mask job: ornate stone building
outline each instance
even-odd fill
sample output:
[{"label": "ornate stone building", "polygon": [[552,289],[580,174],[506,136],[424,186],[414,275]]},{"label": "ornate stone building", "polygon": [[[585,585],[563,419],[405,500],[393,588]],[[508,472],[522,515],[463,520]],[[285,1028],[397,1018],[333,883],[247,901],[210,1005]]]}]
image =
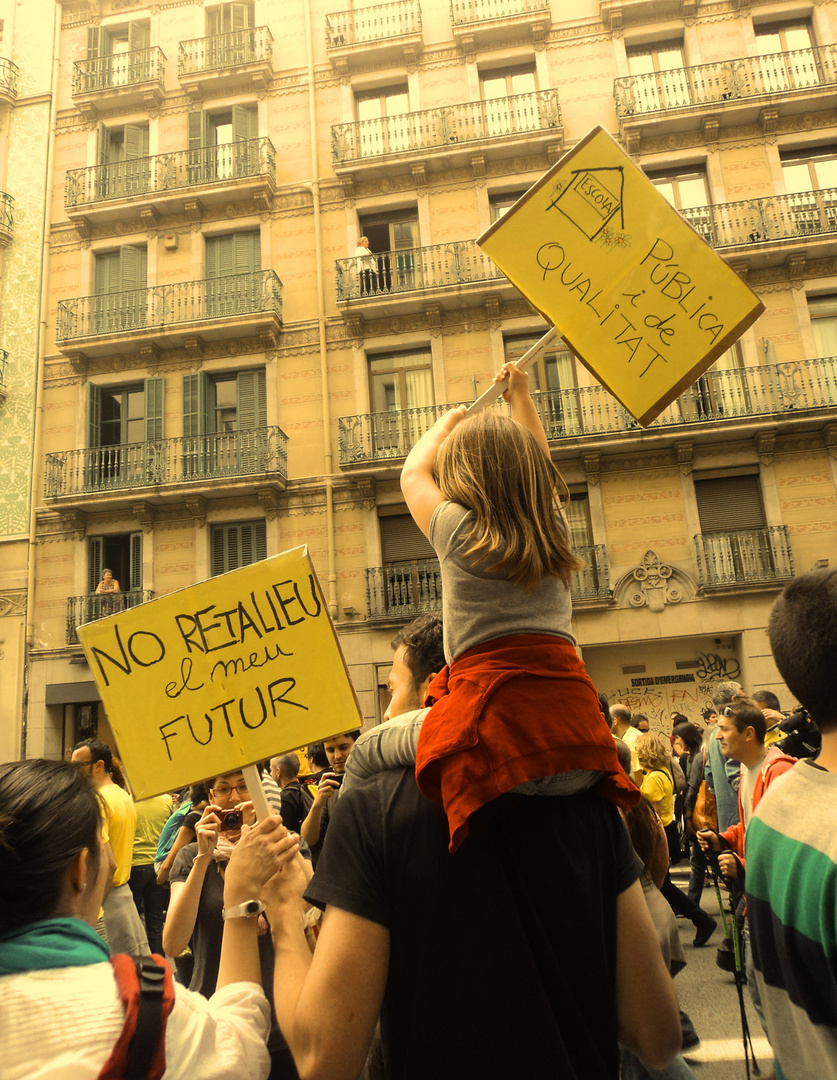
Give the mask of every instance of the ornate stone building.
[{"label": "ornate stone building", "polygon": [[[672,708],[695,716],[718,678],[780,690],[763,627],[775,594],[792,574],[837,557],[837,3],[800,0],[701,3],[696,0],[406,0],[339,11],[324,0],[256,0],[252,2],[68,0],[61,7],[54,123],[49,142],[49,232],[42,381],[34,457],[34,566],[29,594],[27,752],[58,754],[82,734],[109,732],[74,627],[109,611],[95,589],[106,566],[121,583],[120,603],[132,605],[301,543],[309,545],[368,723],[381,718],[393,629],[440,602],[438,566],[406,512],[396,477],[411,443],[447,404],[473,399],[505,358],[515,358],[546,329],[538,316],[474,244],[477,236],[594,124],[615,134],[664,194],[761,296],[767,312],[731,351],[644,431],[563,347],[539,361],[532,377],[556,462],[573,492],[568,518],[586,565],[574,584],[577,633],[589,671],[601,690],[629,701],[660,723]],[[3,681],[21,669],[5,659]]]}]

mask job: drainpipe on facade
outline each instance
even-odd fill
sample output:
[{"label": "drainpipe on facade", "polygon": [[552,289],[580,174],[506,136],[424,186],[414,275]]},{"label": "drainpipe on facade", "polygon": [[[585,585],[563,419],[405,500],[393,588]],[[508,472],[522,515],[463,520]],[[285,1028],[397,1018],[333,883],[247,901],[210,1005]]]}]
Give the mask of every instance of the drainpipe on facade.
[{"label": "drainpipe on facade", "polygon": [[37,347],[37,365],[30,489],[29,540],[27,552],[27,573],[26,618],[23,663],[24,692],[21,729],[21,759],[27,756],[29,672],[30,652],[35,643],[34,608],[35,569],[34,544],[36,529],[36,480],[43,474],[40,468],[42,453],[44,370],[49,296],[48,285],[50,253],[49,234],[52,200],[52,185],[58,93],[60,37],[62,17],[62,4],[57,2],[55,6],[47,154],[45,173],[45,191],[43,221],[42,266],[39,301],[39,323]]},{"label": "drainpipe on facade", "polygon": [[335,560],[333,468],[333,454],[330,421],[324,290],[320,209],[319,171],[313,49],[310,0],[305,0],[305,24],[309,102],[309,120],[312,173],[313,180],[305,185],[312,193],[314,221],[314,246],[316,265],[317,318],[320,362],[323,421],[323,448],[328,560],[327,601],[332,620],[336,620],[338,614]]}]

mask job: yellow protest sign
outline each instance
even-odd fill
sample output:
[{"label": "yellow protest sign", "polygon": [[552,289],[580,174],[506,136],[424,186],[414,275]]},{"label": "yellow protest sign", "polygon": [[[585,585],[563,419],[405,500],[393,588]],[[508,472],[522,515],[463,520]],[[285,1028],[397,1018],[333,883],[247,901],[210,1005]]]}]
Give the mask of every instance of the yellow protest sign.
[{"label": "yellow protest sign", "polygon": [[494,263],[555,328],[594,375],[644,427],[732,345],[765,309],[755,294],[670,205],[603,128],[596,128],[544,175],[504,216],[492,225],[477,241]]},{"label": "yellow protest sign", "polygon": [[302,546],[78,628],[78,634],[93,673],[136,798],[141,799],[265,759],[275,753],[360,726],[361,714],[307,548]]}]

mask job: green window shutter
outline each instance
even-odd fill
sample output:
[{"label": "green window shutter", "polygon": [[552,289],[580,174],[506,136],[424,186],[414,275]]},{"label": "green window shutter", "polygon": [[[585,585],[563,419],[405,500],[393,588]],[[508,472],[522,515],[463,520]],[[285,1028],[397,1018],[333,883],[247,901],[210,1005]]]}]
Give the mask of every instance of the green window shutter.
[{"label": "green window shutter", "polygon": [[211,534],[211,576],[217,576],[227,572],[227,549],[229,526],[213,526]]},{"label": "green window shutter", "polygon": [[254,547],[255,561],[263,561],[267,556],[266,533],[266,524],[263,520],[253,524],[254,536]]},{"label": "green window shutter", "polygon": [[211,535],[211,576],[216,576],[263,559],[267,557],[266,536],[266,525],[264,521],[212,526]]},{"label": "green window shutter", "polygon": [[120,252],[111,252],[97,255],[95,263],[94,288],[95,294],[101,296],[120,290],[121,286],[120,265]]},{"label": "green window shutter", "polygon": [[264,521],[259,521],[240,525],[241,536],[240,549],[240,565],[245,566],[266,558],[266,526]]},{"label": "green window shutter", "polygon": [[95,590],[102,578],[103,562],[103,546],[104,538],[101,536],[91,536],[89,540],[88,588],[88,593],[95,593]]},{"label": "green window shutter", "polygon": [[141,50],[149,48],[150,42],[150,25],[144,22],[133,22],[128,25],[129,50]]},{"label": "green window shutter", "polygon": [[234,242],[234,272],[238,274],[243,273],[255,273],[261,271],[260,233],[238,233],[231,238]]},{"label": "green window shutter", "polygon": [[234,272],[235,257],[234,246],[235,236],[209,237],[206,242],[206,277],[215,279],[228,276]]},{"label": "green window shutter", "polygon": [[142,533],[138,532],[130,534],[130,557],[129,580],[129,589],[132,591],[142,590]]},{"label": "green window shutter", "polygon": [[107,164],[110,162],[111,142],[110,132],[106,125],[100,122],[98,125],[98,158],[99,164]]},{"label": "green window shutter", "polygon": [[126,124],[124,128],[124,146],[126,159],[134,159],[147,156],[149,148],[149,132],[147,127],[143,126]]},{"label": "green window shutter", "polygon": [[87,424],[88,436],[87,445],[91,448],[98,447],[101,442],[101,391],[100,387],[91,383],[88,387],[87,404]]},{"label": "green window shutter", "polygon": [[164,439],[164,397],[165,379],[161,377],[144,379],[145,430],[144,434],[145,442]]},{"label": "green window shutter", "polygon": [[120,261],[120,291],[138,290],[146,288],[147,248],[127,245],[121,248],[119,253]]},{"label": "green window shutter", "polygon": [[265,378],[264,369],[239,373],[237,377],[237,426],[239,430],[262,428],[266,425]]},{"label": "green window shutter", "polygon": [[197,150],[212,145],[214,130],[211,125],[208,114],[202,110],[193,110],[188,113],[187,120],[188,150]]},{"label": "green window shutter", "polygon": [[97,59],[107,51],[103,46],[107,40],[106,36],[103,32],[101,27],[88,27],[87,32],[87,59],[92,61]]},{"label": "green window shutter", "polygon": [[253,10],[249,5],[237,3],[231,3],[229,6],[229,24],[232,32],[245,29],[252,25],[253,21]]},{"label": "green window shutter", "polygon": [[222,7],[216,7],[208,10],[206,13],[207,37],[213,37],[218,36],[223,32],[222,27]]},{"label": "green window shutter", "polygon": [[258,134],[258,113],[256,108],[238,105],[232,105],[232,132],[234,141],[247,140],[256,138]]},{"label": "green window shutter", "polygon": [[209,407],[208,380],[204,372],[200,372],[183,376],[183,436],[195,436],[203,434],[211,430],[208,413]]}]

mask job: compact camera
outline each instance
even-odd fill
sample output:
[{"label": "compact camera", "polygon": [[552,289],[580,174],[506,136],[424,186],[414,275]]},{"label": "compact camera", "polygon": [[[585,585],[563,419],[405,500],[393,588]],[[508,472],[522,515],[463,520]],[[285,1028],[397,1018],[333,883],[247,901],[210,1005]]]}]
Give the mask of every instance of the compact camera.
[{"label": "compact camera", "polygon": [[221,820],[220,831],[234,831],[240,829],[243,823],[243,814],[239,811],[229,811],[221,814]]}]

